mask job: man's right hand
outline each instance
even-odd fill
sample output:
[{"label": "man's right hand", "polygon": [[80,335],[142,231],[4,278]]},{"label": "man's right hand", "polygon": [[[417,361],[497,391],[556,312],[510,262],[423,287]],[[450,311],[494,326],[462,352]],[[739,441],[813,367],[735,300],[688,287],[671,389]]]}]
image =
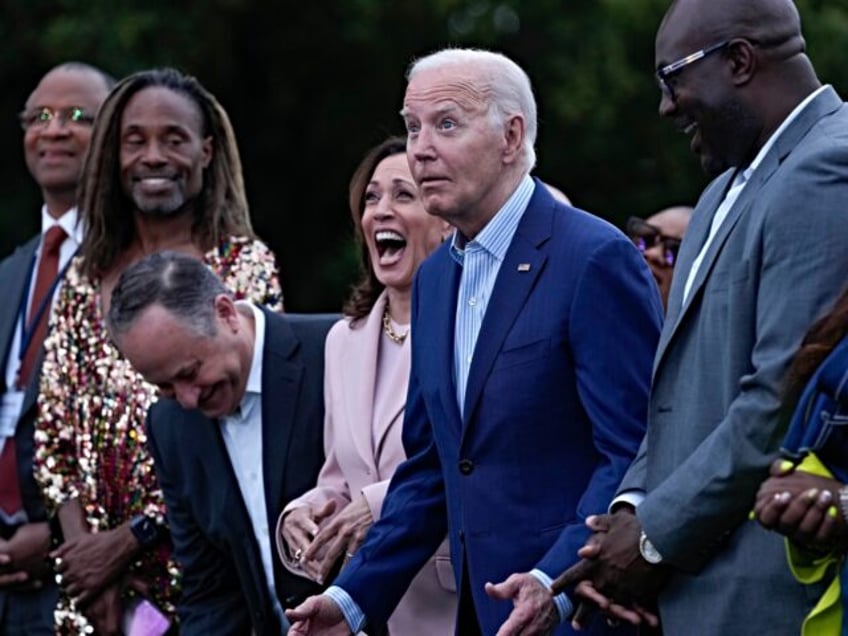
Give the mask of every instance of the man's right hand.
[{"label": "man's right hand", "polygon": [[292,625],[288,635],[292,636],[350,636],[351,631],[340,608],[332,599],[323,595],[318,595],[309,598],[297,607],[286,611],[286,615]]}]

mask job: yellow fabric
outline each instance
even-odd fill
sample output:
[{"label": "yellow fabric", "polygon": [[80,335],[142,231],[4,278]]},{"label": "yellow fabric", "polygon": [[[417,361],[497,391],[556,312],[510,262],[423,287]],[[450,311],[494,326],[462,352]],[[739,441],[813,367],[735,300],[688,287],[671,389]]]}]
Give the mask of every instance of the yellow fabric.
[{"label": "yellow fabric", "polygon": [[[810,555],[787,539],[785,543],[789,565],[794,577],[803,584],[811,584],[819,582],[830,572],[835,574],[832,581],[816,605],[804,620],[801,631],[801,636],[840,636],[843,610],[842,605],[839,572],[844,555],[832,553],[822,557],[811,559]],[[815,454],[811,453],[795,468],[815,475],[832,478],[832,474]]]}]

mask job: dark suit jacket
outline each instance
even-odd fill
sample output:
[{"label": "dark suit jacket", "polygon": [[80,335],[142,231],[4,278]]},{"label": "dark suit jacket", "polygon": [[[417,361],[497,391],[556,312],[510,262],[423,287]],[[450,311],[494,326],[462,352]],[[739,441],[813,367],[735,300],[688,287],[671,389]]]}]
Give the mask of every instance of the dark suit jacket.
[{"label": "dark suit jacket", "polygon": [[[208,419],[198,411],[186,411],[174,400],[160,400],[148,413],[148,439],[166,504],[175,557],[183,569],[183,589],[178,608],[182,635],[242,635],[254,630],[257,635],[280,635],[281,627],[273,612],[258,545],[217,421]],[[263,467],[269,529],[275,528],[278,515],[286,503],[314,486],[323,460],[323,379],[325,335],[338,315],[297,316],[277,314],[265,309],[266,323],[262,385]],[[312,582],[287,572],[274,554],[276,592],[283,608],[290,607],[319,590]]]},{"label": "dark suit jacket", "polygon": [[[420,266],[413,293],[412,330],[412,364],[403,435],[408,460],[396,471],[380,518],[357,557],[342,571],[337,583],[350,593],[372,623],[383,623],[412,577],[448,532],[458,591],[464,563],[483,634],[494,634],[513,608],[511,603],[494,601],[484,592],[484,582],[500,582],[510,574],[538,568],[553,578],[575,562],[588,533],[583,522],[588,515],[605,511],[644,434],[651,364],[663,316],[656,285],[638,251],[622,233],[596,217],[556,202],[539,181],[502,264],[479,333],[467,385],[463,418],[459,414],[453,378],[454,360],[453,338],[460,270],[445,244]],[[570,625],[562,624],[556,634],[571,633]]]},{"label": "dark suit jacket", "polygon": [[[0,263],[0,344],[2,355],[0,373],[0,394],[9,389],[5,385],[5,371],[15,330],[20,328],[19,321],[19,310],[28,292],[26,286],[40,239],[40,235],[36,235]],[[34,424],[37,412],[37,399],[40,373],[36,371],[26,391],[21,417],[18,423],[15,436],[18,474],[24,508],[30,521],[44,521],[46,513],[42,497],[33,476],[33,440]],[[40,360],[36,368],[40,370]]]}]

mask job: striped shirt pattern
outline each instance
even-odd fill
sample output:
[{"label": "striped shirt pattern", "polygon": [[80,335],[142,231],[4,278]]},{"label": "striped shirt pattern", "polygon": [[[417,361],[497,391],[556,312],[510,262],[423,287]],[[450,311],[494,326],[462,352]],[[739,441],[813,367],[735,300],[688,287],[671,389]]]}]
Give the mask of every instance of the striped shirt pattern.
[{"label": "striped shirt pattern", "polygon": [[526,174],[518,187],[488,223],[470,242],[457,231],[454,234],[450,250],[452,256],[462,268],[458,294],[457,311],[455,324],[454,372],[456,393],[460,414],[464,416],[464,403],[468,377],[476,343],[486,310],[501,266],[519,223],[527,207],[535,187],[533,180]]}]

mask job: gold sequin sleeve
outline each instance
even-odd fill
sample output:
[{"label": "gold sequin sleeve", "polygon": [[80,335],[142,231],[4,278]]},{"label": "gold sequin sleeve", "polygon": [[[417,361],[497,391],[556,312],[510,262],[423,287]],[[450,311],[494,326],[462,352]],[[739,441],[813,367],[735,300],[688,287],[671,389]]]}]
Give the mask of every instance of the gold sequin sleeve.
[{"label": "gold sequin sleeve", "polygon": [[35,449],[34,464],[35,476],[49,508],[53,511],[69,499],[79,498],[81,489],[79,467],[87,468],[88,460],[79,445],[83,438],[79,431],[75,401],[76,389],[74,379],[80,378],[78,341],[75,327],[79,317],[74,305],[79,296],[81,275],[79,269],[79,261],[75,259],[67,273],[51,315],[49,333],[44,344],[45,353],[41,373],[40,390],[38,400],[39,413],[35,433]]}]

